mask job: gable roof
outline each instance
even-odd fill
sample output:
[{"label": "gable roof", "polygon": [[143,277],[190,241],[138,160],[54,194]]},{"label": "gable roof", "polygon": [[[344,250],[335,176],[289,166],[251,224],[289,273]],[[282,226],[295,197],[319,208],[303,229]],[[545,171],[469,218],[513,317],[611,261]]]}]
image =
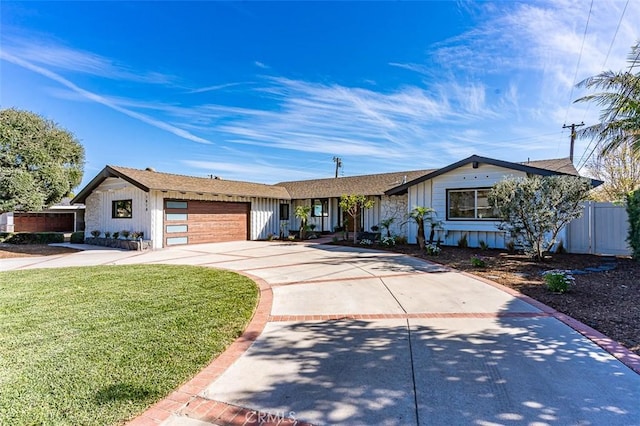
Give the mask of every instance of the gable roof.
[{"label": "gable roof", "polygon": [[346,177],[282,182],[275,184],[285,188],[293,199],[330,198],[334,197],[338,198],[346,194],[384,195],[385,191],[429,173],[433,172],[433,170],[415,170],[411,171],[406,171]]},{"label": "gable roof", "polygon": [[81,203],[105,180],[110,177],[121,178],[136,187],[146,192],[152,190],[169,191],[190,192],[264,198],[289,199],[289,195],[285,188],[276,186],[256,183],[217,179],[195,177],[158,172],[151,170],[143,170],[107,165],[72,201],[72,203]]},{"label": "gable roof", "polygon": [[[487,164],[541,176],[562,175],[567,175],[580,176],[569,158],[545,160],[529,161],[525,163],[516,163],[489,158],[476,155],[471,156],[447,166],[436,170],[400,185],[385,192],[386,195],[398,195],[406,193],[409,187],[441,175],[468,164],[478,163]],[[598,186],[604,182],[592,179],[591,182],[593,187]]]}]

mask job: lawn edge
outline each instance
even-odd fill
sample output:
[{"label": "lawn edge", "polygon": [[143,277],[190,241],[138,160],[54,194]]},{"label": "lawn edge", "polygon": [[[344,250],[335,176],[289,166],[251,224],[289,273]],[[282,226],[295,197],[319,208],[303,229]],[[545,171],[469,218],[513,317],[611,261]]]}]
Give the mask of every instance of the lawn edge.
[{"label": "lawn edge", "polygon": [[209,364],[188,381],[180,386],[166,397],[151,406],[138,416],[125,423],[130,426],[144,426],[159,425],[182,408],[199,399],[198,395],[220,376],[252,345],[262,332],[268,321],[273,303],[273,294],[271,286],[264,280],[251,274],[240,271],[232,271],[251,279],[258,287],[258,300],[256,308],[247,326],[241,335],[222,353]]}]

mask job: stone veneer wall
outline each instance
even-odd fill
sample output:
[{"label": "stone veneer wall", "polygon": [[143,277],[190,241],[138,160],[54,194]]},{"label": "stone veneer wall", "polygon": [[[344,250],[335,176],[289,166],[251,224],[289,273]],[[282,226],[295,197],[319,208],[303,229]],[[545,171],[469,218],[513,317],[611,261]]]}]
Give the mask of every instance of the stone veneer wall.
[{"label": "stone veneer wall", "polygon": [[[382,195],[381,200],[380,219],[383,220],[393,217],[394,221],[390,228],[392,235],[407,236],[407,228],[406,223],[408,215],[408,199],[406,195],[394,196],[386,196]],[[381,228],[382,236],[386,236],[385,231]]]}]

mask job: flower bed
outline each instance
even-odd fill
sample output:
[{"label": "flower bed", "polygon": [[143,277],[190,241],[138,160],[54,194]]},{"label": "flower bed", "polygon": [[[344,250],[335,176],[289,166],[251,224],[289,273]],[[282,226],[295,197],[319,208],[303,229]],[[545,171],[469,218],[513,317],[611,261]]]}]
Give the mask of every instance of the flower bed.
[{"label": "flower bed", "polygon": [[150,249],[152,241],[150,240],[131,240],[121,239],[93,237],[85,238],[85,244],[114,248],[129,250],[133,250],[140,251]]}]

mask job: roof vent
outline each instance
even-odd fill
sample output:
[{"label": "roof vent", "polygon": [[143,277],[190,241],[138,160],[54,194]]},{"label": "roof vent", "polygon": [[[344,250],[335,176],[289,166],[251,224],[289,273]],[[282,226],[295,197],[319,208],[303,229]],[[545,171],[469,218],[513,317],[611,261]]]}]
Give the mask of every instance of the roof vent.
[{"label": "roof vent", "polygon": [[148,167],[144,170],[151,172],[155,172],[156,170],[152,167]]},{"label": "roof vent", "polygon": [[403,179],[402,180],[402,184],[406,184],[407,182],[407,175],[404,175]]}]

